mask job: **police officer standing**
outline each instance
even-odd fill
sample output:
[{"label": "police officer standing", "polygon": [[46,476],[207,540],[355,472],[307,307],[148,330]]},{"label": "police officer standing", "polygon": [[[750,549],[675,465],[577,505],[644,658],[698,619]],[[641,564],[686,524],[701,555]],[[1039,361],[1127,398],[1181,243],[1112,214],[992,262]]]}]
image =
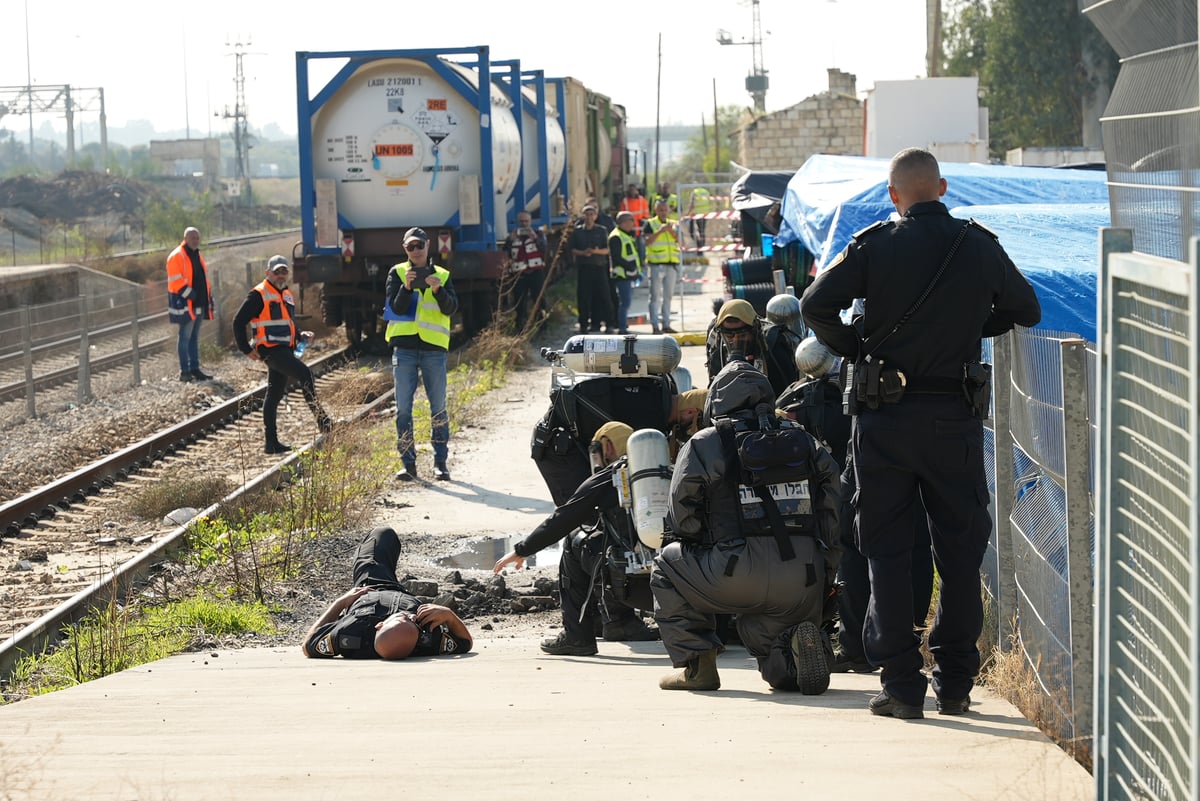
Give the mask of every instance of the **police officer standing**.
[{"label": "police officer standing", "polygon": [[716,614],[735,614],[739,638],[758,663],[761,676],[774,688],[818,695],[827,689],[829,680],[827,641],[819,629],[836,565],[838,470],[830,454],[800,427],[779,421],[774,410],[775,397],[767,377],[745,361],[737,360],[725,366],[712,382],[703,416],[714,424],[697,432],[681,448],[671,480],[670,503],[674,539],[656,556],[649,584],[654,596],[655,618],[675,671],[659,680],[663,690],[717,690],[721,685],[716,660],[724,646],[716,631]]},{"label": "police officer standing", "polygon": [[[851,450],[859,493],[856,533],[860,552],[869,559],[871,596],[863,635],[866,659],[882,668],[882,691],[868,704],[872,714],[922,718],[926,686],[919,638],[913,630],[910,570],[913,546],[912,505],[920,502],[929,519],[934,560],[941,582],[939,604],[928,642],[935,664],[932,681],[940,714],[962,714],[970,708],[969,694],[981,663],[976,643],[983,627],[979,571],[991,530],[983,452],[982,418],[987,415],[987,367],[980,365],[981,339],[1004,333],[1016,325],[1031,326],[1040,322],[1041,310],[1034,291],[990,232],[975,223],[954,219],[940,200],[947,187],[932,153],[912,147],[897,154],[889,164],[889,194],[901,218],[862,230],[807,290],[802,300],[802,315],[817,337],[835,352],[854,361],[852,398],[861,399],[855,412]],[[866,300],[861,329],[843,323],[838,315],[858,297]]]}]

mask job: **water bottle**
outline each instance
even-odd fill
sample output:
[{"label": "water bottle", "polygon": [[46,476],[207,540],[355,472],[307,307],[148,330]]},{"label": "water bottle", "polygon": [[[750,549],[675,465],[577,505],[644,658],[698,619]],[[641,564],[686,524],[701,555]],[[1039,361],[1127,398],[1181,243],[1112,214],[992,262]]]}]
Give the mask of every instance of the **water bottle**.
[{"label": "water bottle", "polygon": [[300,340],[297,344],[294,350],[294,354],[297,358],[301,358],[307,347],[307,342]]}]

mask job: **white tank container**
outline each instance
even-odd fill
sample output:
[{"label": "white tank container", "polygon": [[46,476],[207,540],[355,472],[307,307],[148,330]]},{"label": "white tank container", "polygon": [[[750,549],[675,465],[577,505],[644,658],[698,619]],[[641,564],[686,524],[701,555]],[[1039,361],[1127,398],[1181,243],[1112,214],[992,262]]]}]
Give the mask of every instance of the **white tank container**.
[{"label": "white tank container", "polygon": [[[548,174],[548,185],[553,189],[561,179],[566,164],[564,131],[557,117],[557,113],[547,97],[545,109]],[[540,177],[538,154],[538,119],[525,107],[522,119],[523,164],[525,185],[527,194],[531,193]],[[529,200],[522,204],[518,198],[517,208],[531,211],[541,206],[542,201],[539,194],[530,194]],[[536,92],[528,87],[523,87],[522,93],[526,101],[536,108],[537,102]]]},{"label": "white tank container", "polygon": [[577,372],[596,373],[610,373],[613,366],[620,364],[621,357],[625,354],[628,340],[633,340],[633,352],[646,367],[646,372],[652,374],[666,374],[676,369],[681,361],[681,350],[677,341],[672,337],[665,335],[577,335],[568,339],[560,352],[564,366]]},{"label": "white tank container", "polygon": [[[510,102],[499,88],[491,86],[491,112],[484,121],[475,106],[429,64],[414,59],[383,59],[362,65],[313,116],[314,177],[336,180],[338,212],[356,227],[365,228],[447,224],[459,210],[459,176],[468,175],[482,176],[481,125],[491,128],[495,201],[501,210],[512,194],[521,162],[521,142]],[[472,86],[479,87],[477,73],[450,62],[442,61]]]},{"label": "white tank container", "polygon": [[669,510],[670,488],[669,450],[666,436],[662,432],[652,429],[640,429],[632,434],[627,443],[627,460],[631,501],[631,511],[637,535],[642,544],[653,549],[661,548]]}]

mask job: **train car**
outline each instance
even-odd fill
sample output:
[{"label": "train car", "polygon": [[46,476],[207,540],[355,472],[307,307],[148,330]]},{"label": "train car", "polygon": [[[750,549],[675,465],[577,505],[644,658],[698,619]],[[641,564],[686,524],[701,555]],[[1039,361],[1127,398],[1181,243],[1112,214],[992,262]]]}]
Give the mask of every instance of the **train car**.
[{"label": "train car", "polygon": [[487,46],[454,49],[320,52],[296,53],[302,236],[292,252],[296,282],[322,285],[322,316],[327,326],[344,326],[351,346],[382,346],[384,288],[389,268],[405,260],[401,237],[407,228],[420,225],[430,235],[436,262],[450,269],[461,302],[454,329],[469,335],[488,325],[496,309],[503,257],[500,247],[520,210],[527,210],[552,233],[564,231],[587,196],[609,198],[618,193],[626,175],[624,109],[572,78],[547,78],[539,71],[522,69],[519,61],[493,61]]}]

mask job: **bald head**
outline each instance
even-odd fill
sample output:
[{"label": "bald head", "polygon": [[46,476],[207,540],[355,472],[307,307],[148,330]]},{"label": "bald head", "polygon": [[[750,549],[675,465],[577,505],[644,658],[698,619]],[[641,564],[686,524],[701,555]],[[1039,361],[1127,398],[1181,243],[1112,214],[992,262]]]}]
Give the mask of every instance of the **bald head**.
[{"label": "bald head", "polygon": [[397,612],[377,625],[374,641],[375,651],[381,659],[390,660],[404,659],[411,654],[417,643],[419,635],[419,628],[413,621],[409,613]]},{"label": "bald head", "polygon": [[937,160],[929,151],[918,148],[908,148],[895,155],[889,165],[888,186],[889,194],[899,213],[903,214],[915,203],[939,200],[946,192],[946,182],[941,176]]}]

